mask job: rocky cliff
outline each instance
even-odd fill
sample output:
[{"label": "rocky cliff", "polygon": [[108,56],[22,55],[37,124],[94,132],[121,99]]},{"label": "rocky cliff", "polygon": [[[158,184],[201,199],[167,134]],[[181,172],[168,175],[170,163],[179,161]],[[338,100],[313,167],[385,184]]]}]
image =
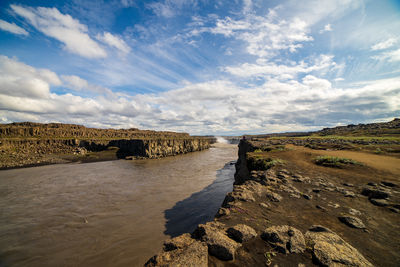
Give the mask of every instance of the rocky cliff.
[{"label": "rocky cliff", "polygon": [[[117,149],[113,158],[157,158],[169,156],[208,149],[213,140],[212,138],[198,137],[192,137],[186,133],[162,132],[132,129],[102,129],[88,128],[78,125],[52,123],[48,124],[29,123],[16,123],[0,125],[0,168],[4,168],[63,162],[73,160],[87,160],[87,154],[113,150]],[[98,153],[95,158],[100,159],[103,155]],[[106,157],[110,160],[110,154]]]}]

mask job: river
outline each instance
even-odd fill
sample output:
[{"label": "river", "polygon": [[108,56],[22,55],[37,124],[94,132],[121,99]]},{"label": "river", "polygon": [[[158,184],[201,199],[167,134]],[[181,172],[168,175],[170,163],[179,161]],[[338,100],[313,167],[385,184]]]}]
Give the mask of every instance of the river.
[{"label": "river", "polygon": [[211,220],[220,206],[226,193],[232,190],[234,167],[230,162],[237,160],[237,145],[228,145],[218,144],[209,150],[155,160],[121,160],[81,164],[62,164],[0,171],[0,266],[142,266],[147,260],[161,249],[163,240],[194,229],[197,224]]}]

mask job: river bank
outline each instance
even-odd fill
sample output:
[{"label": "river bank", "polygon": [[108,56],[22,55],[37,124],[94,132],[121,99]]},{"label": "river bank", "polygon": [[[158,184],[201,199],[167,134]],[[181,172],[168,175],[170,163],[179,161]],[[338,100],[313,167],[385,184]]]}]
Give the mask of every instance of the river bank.
[{"label": "river bank", "polygon": [[[260,139],[242,140],[239,145],[239,158],[236,165],[235,182],[232,192],[228,193],[220,209],[212,222],[199,225],[194,232],[176,237],[165,241],[162,251],[147,262],[147,266],[179,265],[194,266],[369,266],[397,266],[400,261],[400,226],[398,225],[400,205],[400,160],[397,156],[377,154],[373,154],[368,151],[348,151],[344,149],[333,151],[313,149],[304,142],[302,147],[293,145],[285,137],[281,144],[275,138],[273,146],[268,138]],[[331,159],[336,160],[333,165],[319,164],[319,159]],[[345,159],[343,165],[337,159]]]}]

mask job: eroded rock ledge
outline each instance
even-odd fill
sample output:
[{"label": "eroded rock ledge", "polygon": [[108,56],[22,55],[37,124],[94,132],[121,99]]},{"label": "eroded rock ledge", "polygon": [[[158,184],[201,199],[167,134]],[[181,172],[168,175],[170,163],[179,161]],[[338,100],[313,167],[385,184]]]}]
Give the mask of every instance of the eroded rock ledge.
[{"label": "eroded rock ledge", "polygon": [[105,153],[97,153],[93,158],[101,159],[106,154],[106,159],[121,158],[131,159],[136,158],[157,158],[169,156],[208,149],[214,140],[212,138],[200,137],[193,137],[186,133],[162,132],[133,129],[102,129],[88,128],[79,125],[61,124],[55,123],[49,124],[27,123],[14,123],[12,124],[0,125],[0,168],[4,168],[28,166],[73,161],[88,160],[91,152],[101,152],[105,151]]},{"label": "eroded rock ledge", "polygon": [[391,181],[377,182],[378,177],[371,177],[371,181],[356,178],[350,183],[345,175],[338,177],[331,171],[314,172],[306,167],[288,162],[274,166],[265,170],[253,170],[248,163],[246,154],[259,148],[259,144],[242,140],[239,145],[239,158],[236,165],[235,184],[232,192],[228,193],[220,209],[212,222],[199,225],[193,233],[179,236],[165,242],[163,250],[147,262],[144,266],[361,266],[396,266],[400,259],[397,248],[399,237],[398,213],[400,194],[398,185]]}]

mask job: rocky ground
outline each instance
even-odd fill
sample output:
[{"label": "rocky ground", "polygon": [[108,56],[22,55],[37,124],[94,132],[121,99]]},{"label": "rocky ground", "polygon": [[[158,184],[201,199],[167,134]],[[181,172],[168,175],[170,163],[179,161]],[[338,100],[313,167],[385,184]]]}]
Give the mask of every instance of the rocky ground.
[{"label": "rocky ground", "polygon": [[[387,155],[379,155],[361,151],[357,152],[342,150],[335,151],[317,150],[302,146],[296,146],[289,144],[272,147],[270,141],[258,139],[257,141],[241,141],[233,191],[227,195],[221,208],[213,221],[203,225],[199,225],[193,233],[184,235],[165,241],[163,250],[147,262],[146,266],[336,266],[400,266],[400,158]],[[331,156],[351,158],[352,164],[340,164],[328,167],[316,164],[316,157],[321,156]]]}]

